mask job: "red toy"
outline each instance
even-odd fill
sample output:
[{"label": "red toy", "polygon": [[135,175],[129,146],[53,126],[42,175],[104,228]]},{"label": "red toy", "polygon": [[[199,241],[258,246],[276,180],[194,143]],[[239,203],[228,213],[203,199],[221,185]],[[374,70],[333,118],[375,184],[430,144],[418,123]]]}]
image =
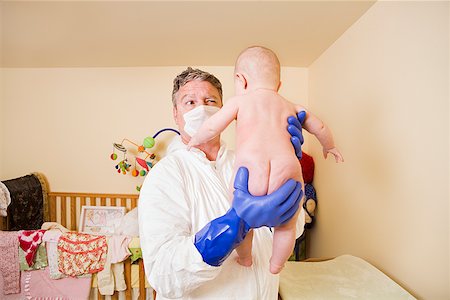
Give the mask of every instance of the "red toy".
[{"label": "red toy", "polygon": [[304,152],[302,150],[302,157],[300,161],[302,169],[302,173],[304,181],[304,183],[307,183],[312,184],[313,179],[314,175],[314,162],[313,158]]}]

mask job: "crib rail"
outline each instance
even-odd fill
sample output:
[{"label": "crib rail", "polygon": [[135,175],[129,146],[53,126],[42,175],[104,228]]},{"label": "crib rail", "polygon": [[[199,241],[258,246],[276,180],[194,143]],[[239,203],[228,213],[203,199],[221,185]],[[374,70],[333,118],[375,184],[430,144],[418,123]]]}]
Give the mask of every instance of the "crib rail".
[{"label": "crib rail", "polygon": [[48,194],[49,198],[49,215],[50,221],[57,222],[70,230],[78,230],[81,209],[82,206],[113,206],[126,207],[128,211],[136,207],[139,196],[134,194],[103,194],[62,192],[51,192]]}]

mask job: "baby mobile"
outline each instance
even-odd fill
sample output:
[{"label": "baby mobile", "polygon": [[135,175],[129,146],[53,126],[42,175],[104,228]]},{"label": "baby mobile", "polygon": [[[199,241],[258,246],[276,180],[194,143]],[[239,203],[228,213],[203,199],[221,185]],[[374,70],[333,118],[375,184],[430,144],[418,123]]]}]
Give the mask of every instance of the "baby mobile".
[{"label": "baby mobile", "polygon": [[[138,144],[128,139],[124,138],[121,143],[113,143],[113,153],[109,156],[113,160],[118,160],[118,155],[116,154],[116,150],[122,153],[123,157],[121,161],[117,164],[115,166],[117,173],[125,175],[130,174],[134,177],[142,176],[142,177],[146,176],[149,171],[154,165],[156,163],[155,158],[156,158],[155,154],[147,151],[147,149],[151,149],[155,144],[155,138],[163,132],[168,131],[172,131],[178,134],[180,134],[177,130],[170,128],[165,128],[160,130],[155,134],[153,136],[149,136],[144,139],[142,145],[138,145]],[[125,141],[135,146],[138,154],[134,156],[134,159],[129,159],[127,155],[127,149],[124,145]],[[140,192],[141,186],[136,186],[136,190]],[[134,167],[132,165],[134,160]]]}]

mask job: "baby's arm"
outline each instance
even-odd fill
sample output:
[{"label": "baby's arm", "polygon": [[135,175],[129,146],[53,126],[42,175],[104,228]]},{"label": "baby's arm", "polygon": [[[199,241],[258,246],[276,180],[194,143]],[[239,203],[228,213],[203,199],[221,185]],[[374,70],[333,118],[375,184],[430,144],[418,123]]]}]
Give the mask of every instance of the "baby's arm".
[{"label": "baby's arm", "polygon": [[192,147],[202,144],[207,142],[218,135],[237,117],[238,109],[238,101],[235,97],[228,99],[228,100],[219,111],[206,120],[195,135],[191,138],[188,144],[188,150]]},{"label": "baby's arm", "polygon": [[329,152],[335,157],[336,162],[342,162],[344,161],[343,157],[339,151],[335,146],[332,133],[328,127],[318,118],[306,110],[300,105],[296,105],[297,113],[303,110],[306,111],[306,117],[304,123],[302,127],[310,133],[316,136],[323,148],[323,154],[325,159],[326,159]]}]

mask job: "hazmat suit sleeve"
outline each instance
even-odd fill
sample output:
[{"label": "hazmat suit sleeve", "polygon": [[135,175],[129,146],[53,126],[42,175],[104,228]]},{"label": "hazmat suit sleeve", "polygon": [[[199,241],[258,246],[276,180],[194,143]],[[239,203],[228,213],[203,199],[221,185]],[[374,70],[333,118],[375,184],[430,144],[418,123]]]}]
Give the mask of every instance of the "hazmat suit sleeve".
[{"label": "hazmat suit sleeve", "polygon": [[152,169],[151,176],[147,176],[141,190],[138,207],[140,239],[146,275],[151,286],[155,288],[156,292],[167,298],[178,298],[188,294],[202,284],[215,278],[220,273],[220,268],[210,266],[205,263],[193,243],[193,236],[190,225],[190,209],[184,190],[183,173],[175,161],[166,160],[160,162]]}]

